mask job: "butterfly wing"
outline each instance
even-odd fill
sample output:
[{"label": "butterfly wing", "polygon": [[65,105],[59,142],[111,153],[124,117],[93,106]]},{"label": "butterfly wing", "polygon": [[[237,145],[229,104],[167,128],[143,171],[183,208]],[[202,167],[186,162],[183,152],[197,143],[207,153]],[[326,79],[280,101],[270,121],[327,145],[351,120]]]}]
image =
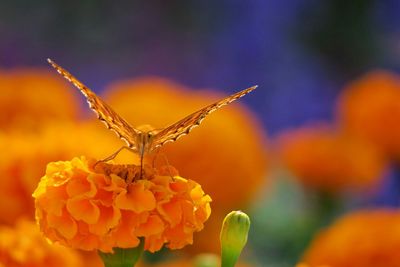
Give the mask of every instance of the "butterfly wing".
[{"label": "butterfly wing", "polygon": [[153,140],[151,151],[158,147],[160,147],[166,143],[175,141],[182,136],[186,135],[194,128],[200,125],[200,124],[207,115],[215,111],[221,107],[230,103],[242,97],[257,88],[257,86],[252,87],[248,88],[207,106],[196,112],[195,112],[179,121],[161,130],[154,135]]},{"label": "butterfly wing", "polygon": [[125,141],[130,148],[136,148],[135,142],[137,141],[136,136],[141,132],[134,128],[126,121],[121,117],[109,106],[103,101],[93,92],[87,87],[78,80],[67,71],[58,65],[54,62],[48,58],[48,62],[65,78],[77,87],[86,98],[87,102],[89,106],[97,115],[99,120],[105,123],[107,128],[114,131],[118,136],[120,138]]}]

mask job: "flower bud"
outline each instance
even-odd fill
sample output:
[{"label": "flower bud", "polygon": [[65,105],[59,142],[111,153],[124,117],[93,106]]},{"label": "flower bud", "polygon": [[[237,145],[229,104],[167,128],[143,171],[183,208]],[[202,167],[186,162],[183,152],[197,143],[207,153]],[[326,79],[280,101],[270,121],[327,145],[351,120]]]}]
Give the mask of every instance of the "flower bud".
[{"label": "flower bud", "polygon": [[239,257],[242,250],[247,242],[247,239],[250,226],[250,219],[247,214],[240,211],[233,211],[227,215],[224,220],[220,235],[221,245],[221,267],[233,267],[237,261]]}]

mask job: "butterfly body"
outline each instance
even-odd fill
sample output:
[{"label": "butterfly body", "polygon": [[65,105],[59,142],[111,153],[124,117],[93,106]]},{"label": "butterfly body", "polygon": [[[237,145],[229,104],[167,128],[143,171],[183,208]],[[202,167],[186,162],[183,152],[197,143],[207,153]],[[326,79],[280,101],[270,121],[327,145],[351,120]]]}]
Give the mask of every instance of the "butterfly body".
[{"label": "butterfly body", "polygon": [[135,146],[134,150],[139,154],[142,159],[146,153],[147,154],[153,151],[154,149],[152,145],[153,143],[154,133],[153,135],[152,131],[148,131],[146,132],[141,132],[137,135],[137,139],[134,146]]},{"label": "butterfly body", "polygon": [[132,126],[93,92],[68,72],[48,58],[48,62],[65,78],[76,86],[86,98],[90,107],[97,115],[98,119],[105,123],[106,127],[116,133],[120,139],[124,140],[129,148],[133,151],[139,154],[141,159],[147,154],[169,142],[173,142],[185,135],[189,134],[192,129],[200,125],[206,116],[220,108],[242,97],[257,88],[257,85],[238,92],[217,102],[209,105],[189,115],[177,122],[163,129],[154,129],[150,126],[136,127]]}]

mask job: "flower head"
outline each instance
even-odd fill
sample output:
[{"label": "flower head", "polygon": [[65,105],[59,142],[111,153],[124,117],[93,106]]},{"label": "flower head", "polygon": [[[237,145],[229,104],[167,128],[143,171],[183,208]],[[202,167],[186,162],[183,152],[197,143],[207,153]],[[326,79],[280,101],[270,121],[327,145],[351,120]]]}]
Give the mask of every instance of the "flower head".
[{"label": "flower head", "polygon": [[398,250],[400,246],[400,212],[396,210],[389,210],[382,209],[378,210],[360,211],[351,213],[341,218],[331,226],[317,235],[305,253],[303,261],[311,266],[325,265],[338,267],[345,266],[356,266],[371,267],[382,266],[382,264],[386,267],[396,267],[400,266],[400,259],[398,256]]},{"label": "flower head", "polygon": [[0,128],[4,131],[19,129],[20,130],[38,130],[44,125],[50,122],[69,121],[73,120],[77,118],[78,104],[77,92],[71,88],[59,77],[55,74],[41,69],[15,69],[13,70],[0,72],[0,104],[1,108],[0,119]]},{"label": "flower head", "polygon": [[40,267],[44,266],[49,267],[75,267],[84,266],[79,254],[69,249],[59,245],[51,245],[43,238],[36,224],[33,222],[25,220],[20,220],[14,228],[7,226],[0,226],[0,266],[9,267],[23,267],[27,266],[32,267]]},{"label": "flower head", "polygon": [[142,173],[139,166],[131,165],[114,165],[97,162],[83,157],[64,162],[55,162],[48,164],[46,174],[41,180],[34,194],[37,219],[43,232],[51,240],[75,248],[86,250],[93,250],[97,249],[103,252],[111,252],[113,247],[130,248],[138,246],[141,238],[145,239],[145,249],[153,252],[159,250],[164,244],[170,249],[178,249],[193,242],[193,233],[202,229],[211,212],[210,207],[211,198],[203,192],[199,184],[193,181],[179,177],[173,167],[153,169],[146,165]]},{"label": "flower head", "polygon": [[280,139],[280,155],[285,165],[304,185],[324,191],[333,192],[343,191],[348,189],[357,190],[363,190],[373,188],[381,178],[386,163],[385,159],[374,146],[366,142],[338,133],[330,127],[323,125],[318,125],[297,130],[283,134]]},{"label": "flower head", "polygon": [[368,73],[359,79],[349,84],[343,91],[339,99],[338,111],[339,119],[345,129],[350,133],[357,136],[371,141],[379,146],[391,156],[399,158],[400,154],[400,77],[396,74],[385,71],[374,71]]}]

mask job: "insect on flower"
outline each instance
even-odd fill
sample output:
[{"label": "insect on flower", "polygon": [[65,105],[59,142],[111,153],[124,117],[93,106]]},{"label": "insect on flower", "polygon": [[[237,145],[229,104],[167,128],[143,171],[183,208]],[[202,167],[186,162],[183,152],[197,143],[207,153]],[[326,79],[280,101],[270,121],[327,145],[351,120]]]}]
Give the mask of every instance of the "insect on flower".
[{"label": "insect on flower", "polygon": [[120,138],[126,142],[127,146],[123,146],[110,156],[102,161],[107,161],[113,159],[124,148],[139,154],[142,167],[144,155],[149,153],[169,142],[173,142],[182,136],[187,135],[192,129],[200,124],[207,115],[215,111],[221,107],[230,103],[242,97],[257,88],[257,86],[251,87],[236,93],[219,101],[209,105],[191,114],[179,121],[163,129],[141,130],[132,126],[120,116],[109,106],[87,87],[78,80],[67,71],[48,58],[48,61],[61,75],[77,87],[85,97],[90,107],[97,115],[99,120],[104,122],[108,129],[113,130]]}]

